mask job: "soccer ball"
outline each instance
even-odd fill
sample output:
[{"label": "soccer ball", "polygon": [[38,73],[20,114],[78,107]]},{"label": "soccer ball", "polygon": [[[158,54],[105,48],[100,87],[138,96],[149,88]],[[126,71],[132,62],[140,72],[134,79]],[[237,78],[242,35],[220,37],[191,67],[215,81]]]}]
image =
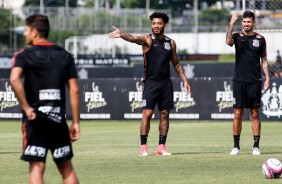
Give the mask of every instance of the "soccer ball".
[{"label": "soccer ball", "polygon": [[262,166],[262,171],[266,178],[268,179],[272,179],[279,178],[282,172],[282,164],[278,159],[272,158],[268,158],[270,159],[265,160]]}]

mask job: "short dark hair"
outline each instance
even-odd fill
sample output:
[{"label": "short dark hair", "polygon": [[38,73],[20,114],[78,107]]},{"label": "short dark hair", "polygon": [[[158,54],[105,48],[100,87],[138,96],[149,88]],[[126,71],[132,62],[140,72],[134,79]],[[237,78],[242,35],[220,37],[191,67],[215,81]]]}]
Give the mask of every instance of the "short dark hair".
[{"label": "short dark hair", "polygon": [[243,14],[243,18],[248,18],[246,17],[251,18],[252,18],[253,21],[255,21],[255,16],[253,12],[249,11],[245,11]]},{"label": "short dark hair", "polygon": [[169,22],[169,18],[167,14],[159,12],[156,12],[152,13],[149,17],[152,22],[152,19],[156,18],[160,18],[163,19],[164,23],[168,23]]},{"label": "short dark hair", "polygon": [[50,27],[49,21],[47,16],[46,15],[38,14],[34,14],[29,16],[25,19],[25,25],[35,29],[38,31],[40,37],[43,38],[48,38]]}]

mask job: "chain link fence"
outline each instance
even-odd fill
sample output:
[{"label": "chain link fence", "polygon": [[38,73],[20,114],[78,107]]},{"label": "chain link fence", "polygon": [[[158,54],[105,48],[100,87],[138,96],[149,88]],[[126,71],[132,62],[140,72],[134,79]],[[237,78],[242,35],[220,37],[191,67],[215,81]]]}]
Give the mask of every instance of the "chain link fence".
[{"label": "chain link fence", "polygon": [[[14,52],[18,50],[21,46],[19,42],[24,40],[19,38],[23,31],[15,31],[24,25],[24,18],[29,15],[35,13],[44,13],[50,17],[51,29],[50,39],[61,46],[65,46],[66,40],[73,36],[77,36],[77,41],[78,54],[87,52],[98,53],[102,50],[105,45],[108,46],[103,39],[98,38],[96,42],[89,43],[101,47],[94,51],[85,50],[85,47],[81,46],[84,39],[81,39],[93,35],[105,35],[112,30],[113,25],[120,28],[122,31],[135,34],[143,34],[151,31],[150,23],[148,20],[149,15],[155,10],[137,9],[110,9],[80,8],[61,7],[57,8],[44,8],[44,11],[38,7],[31,7],[27,8],[22,8],[18,11],[22,19],[11,18],[13,22],[6,30],[2,28],[1,31],[6,32],[10,32],[9,37],[9,51]],[[166,33],[171,34],[191,34],[196,43],[191,47],[195,52],[210,54],[212,49],[206,50],[201,48],[206,45],[210,45],[211,36],[205,38],[203,42],[201,38],[202,34],[218,33],[225,34],[232,13],[237,12],[242,15],[243,10],[250,10],[255,12],[257,20],[256,31],[262,34],[266,37],[268,50],[269,59],[272,63],[276,61],[277,51],[282,51],[282,47],[279,40],[282,40],[282,0],[223,0],[210,7],[203,3],[181,12],[173,12],[170,10],[156,10],[167,13],[171,19],[166,28]],[[238,30],[242,29],[239,21],[234,30]],[[218,54],[229,52],[219,49]],[[69,44],[73,45],[75,44],[68,39]],[[183,48],[179,47],[182,51],[186,49],[183,45]],[[121,51],[127,53],[126,48]],[[115,48],[116,51],[123,48]],[[111,55],[114,51],[108,51]],[[189,53],[194,52],[188,49]],[[191,40],[185,44],[190,44]]]},{"label": "chain link fence", "polygon": [[265,36],[267,42],[267,46],[269,59],[269,69],[271,77],[282,77],[282,64],[281,55],[282,47],[281,43],[282,37],[282,0],[250,0],[246,2],[246,10],[248,9],[254,11],[257,19],[256,27],[256,31]]}]

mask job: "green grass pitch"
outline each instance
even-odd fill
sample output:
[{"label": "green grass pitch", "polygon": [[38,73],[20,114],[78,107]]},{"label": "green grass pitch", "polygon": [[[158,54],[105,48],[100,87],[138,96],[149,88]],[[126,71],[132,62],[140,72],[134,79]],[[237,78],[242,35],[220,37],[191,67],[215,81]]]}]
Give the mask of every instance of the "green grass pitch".
[{"label": "green grass pitch", "polygon": [[[152,184],[156,183],[175,184],[181,183],[185,184],[190,183],[200,184],[215,183],[229,184],[234,183],[242,184],[275,183],[281,183],[282,179],[271,180],[265,179],[261,171],[261,167],[264,160],[271,157],[282,160],[282,133],[282,122],[262,122],[262,132],[260,144],[262,155],[258,156],[252,156],[251,151],[253,141],[250,122],[246,121],[243,124],[243,129],[241,137],[241,154],[238,156],[230,156],[229,153],[233,145],[232,130],[232,123],[219,121],[170,121],[170,130],[167,141],[168,150],[174,155],[170,156],[155,156],[158,143],[158,121],[151,121],[151,130],[148,141],[149,151],[149,157],[139,157],[139,120],[133,121],[81,121],[81,138],[73,144],[74,154],[73,163],[81,184],[129,184],[144,183]],[[0,122],[0,172],[1,174],[0,183],[7,184],[23,184],[28,183],[28,163],[19,160],[22,145],[21,122],[7,121],[9,122]],[[45,175],[44,179],[46,184],[54,184],[61,183],[61,178],[53,162],[49,151],[48,155]]]}]

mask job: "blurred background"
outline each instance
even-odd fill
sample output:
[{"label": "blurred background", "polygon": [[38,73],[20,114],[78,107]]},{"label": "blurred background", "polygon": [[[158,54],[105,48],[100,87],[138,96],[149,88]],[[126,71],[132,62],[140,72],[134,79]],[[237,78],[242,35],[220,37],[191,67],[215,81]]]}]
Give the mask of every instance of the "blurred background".
[{"label": "blurred background", "polygon": [[[167,13],[170,17],[170,21],[165,32],[176,41],[179,54],[214,54],[219,56],[210,56],[215,60],[234,60],[233,54],[235,49],[225,46],[225,32],[232,13],[237,12],[241,15],[244,10],[250,10],[255,12],[257,20],[256,31],[264,35],[267,39],[269,60],[275,63],[277,50],[282,50],[280,40],[282,40],[282,0],[176,0],[0,0],[0,15],[1,19],[0,32],[0,55],[11,55],[26,45],[22,35],[23,31],[24,19],[27,16],[34,13],[42,13],[50,16],[51,28],[50,40],[72,52],[76,56],[80,54],[92,54],[104,56],[108,55],[115,57],[120,54],[125,55],[142,55],[140,47],[134,45],[111,40],[107,38],[106,34],[111,31],[113,24],[124,32],[136,34],[141,34],[150,33],[150,22],[147,17],[154,11],[159,11]],[[235,31],[239,31],[241,27],[239,20]],[[183,56],[182,60],[188,60],[191,58]]]},{"label": "blurred background", "polygon": [[[0,0],[0,15],[1,19],[0,32],[0,68],[10,68],[13,54],[26,46],[23,35],[24,27],[24,19],[29,15],[35,13],[41,13],[49,16],[51,25],[51,31],[49,40],[63,47],[74,55],[78,68],[94,68],[98,66],[114,66],[131,67],[136,64],[143,64],[143,59],[141,47],[137,45],[126,42],[120,39],[109,39],[106,34],[111,32],[113,25],[117,27],[123,32],[135,34],[147,34],[151,32],[149,16],[153,11],[159,11],[169,14],[170,20],[164,33],[175,40],[177,44],[177,49],[180,60],[184,63],[227,63],[234,62],[234,48],[230,47],[225,44],[225,34],[231,15],[237,11],[241,17],[243,11],[250,10],[255,12],[257,24],[255,30],[266,38],[271,77],[282,77],[280,55],[282,35],[282,0],[169,0]],[[241,31],[240,17],[234,31]],[[186,72],[189,78],[194,76],[199,77],[205,76],[205,73],[197,76],[189,74]],[[82,70],[80,78],[89,78]],[[101,73],[105,75],[91,75],[94,77],[107,77],[104,72]],[[226,75],[220,75],[221,72],[216,72],[220,78]],[[226,68],[230,77],[231,72]],[[230,70],[234,70],[230,64]],[[134,73],[140,73],[139,69]],[[207,76],[214,76],[207,73]],[[114,74],[108,77],[115,76]]]}]

